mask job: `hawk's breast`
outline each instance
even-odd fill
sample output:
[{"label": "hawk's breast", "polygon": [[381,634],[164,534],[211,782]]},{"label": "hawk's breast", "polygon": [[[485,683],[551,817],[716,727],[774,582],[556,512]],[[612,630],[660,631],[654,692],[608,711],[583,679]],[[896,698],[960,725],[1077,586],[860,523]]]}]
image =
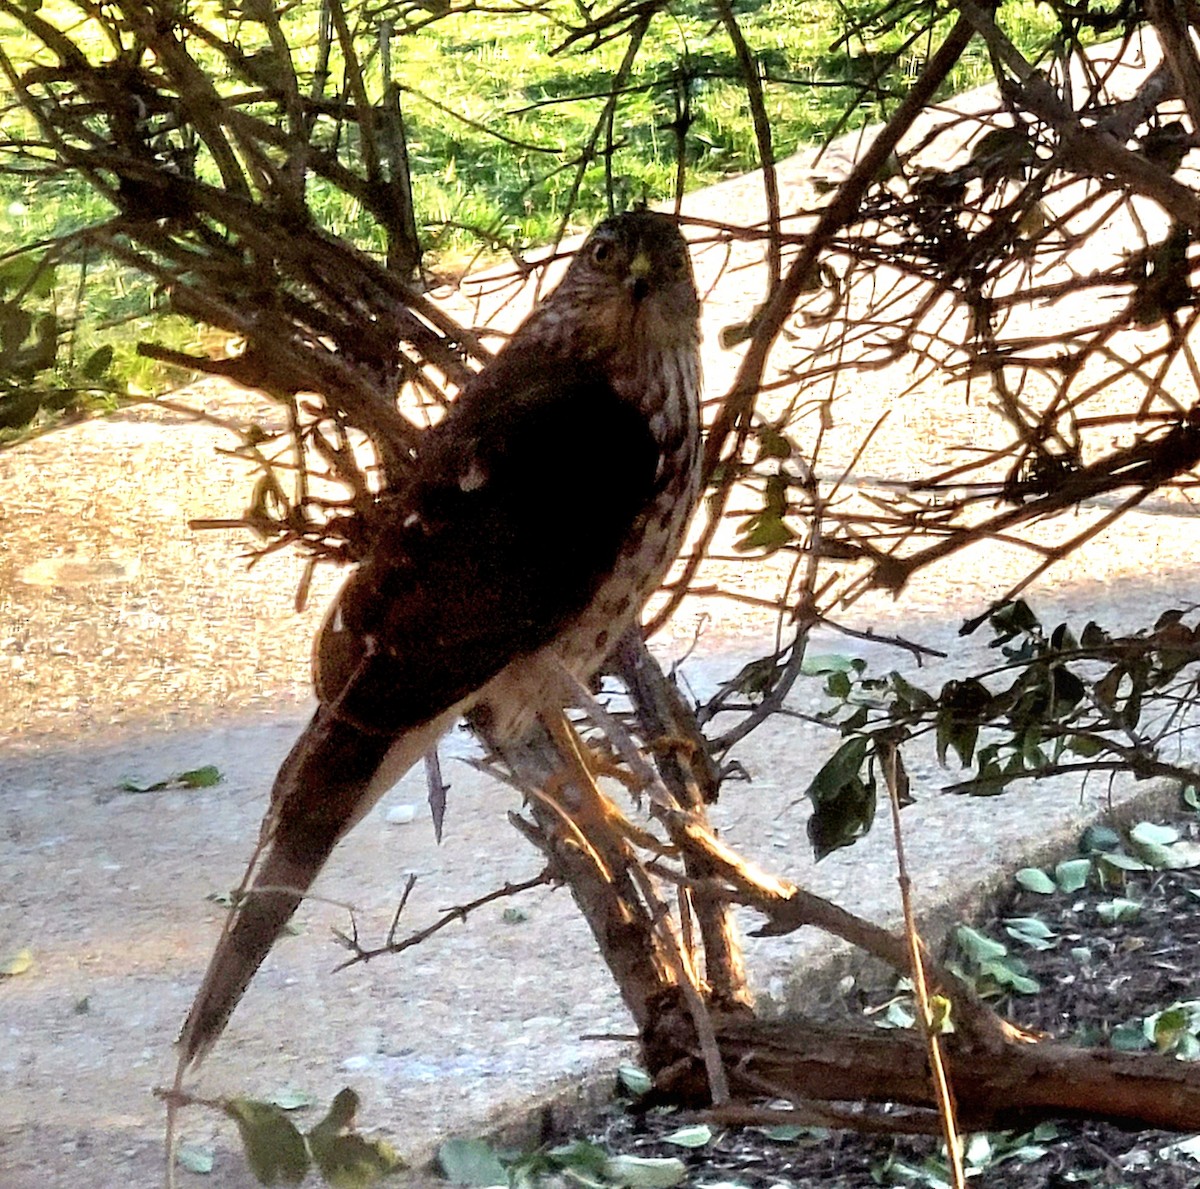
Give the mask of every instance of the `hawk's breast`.
[{"label": "hawk's breast", "polygon": [[[634,519],[609,573],[602,579],[587,606],[544,647],[507,665],[480,693],[474,704],[474,718],[496,740],[514,740],[526,732],[539,712],[563,703],[562,669],[585,684],[599,670],[613,647],[660,585],[682,547],[700,489],[699,366],[696,351],[683,349],[642,358],[637,377],[637,402],[659,451],[653,495]],[[613,482],[620,483],[620,473],[613,474]]]}]

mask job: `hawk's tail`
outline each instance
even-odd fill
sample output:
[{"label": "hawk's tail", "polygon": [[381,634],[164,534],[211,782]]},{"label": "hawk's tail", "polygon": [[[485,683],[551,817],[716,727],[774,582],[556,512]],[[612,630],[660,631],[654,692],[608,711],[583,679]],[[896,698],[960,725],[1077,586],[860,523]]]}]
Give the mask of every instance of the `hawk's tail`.
[{"label": "hawk's tail", "polygon": [[255,875],[254,882],[235,911],[233,921],[218,943],[180,1036],[181,1055],[185,1065],[199,1061],[216,1042],[253,977],[311,885],[324,861],[319,858],[307,868],[272,844]]},{"label": "hawk's tail", "polygon": [[266,825],[267,848],[216,948],[179,1038],[183,1065],[199,1061],[219,1037],[253,977],[313,883],[340,838],[373,806],[382,794],[436,741],[435,724],[406,734],[400,743],[386,734],[367,731],[321,707],[293,747],[276,778]]}]

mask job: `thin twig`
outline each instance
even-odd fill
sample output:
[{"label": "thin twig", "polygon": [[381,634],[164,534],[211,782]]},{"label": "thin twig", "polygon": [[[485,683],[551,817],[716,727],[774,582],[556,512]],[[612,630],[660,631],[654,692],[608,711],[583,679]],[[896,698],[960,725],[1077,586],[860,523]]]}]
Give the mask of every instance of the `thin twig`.
[{"label": "thin twig", "polygon": [[899,748],[894,742],[883,741],[881,765],[889,793],[897,864],[897,875],[901,896],[906,941],[909,949],[910,969],[921,1027],[926,1039],[936,1102],[943,1130],[949,1168],[954,1189],[965,1189],[965,1175],[953,1093],[947,1072],[945,1055],[931,1002],[925,971],[924,948],[918,932],[911,894],[911,881],[906,864],[900,815],[901,806],[909,800],[907,776]]}]

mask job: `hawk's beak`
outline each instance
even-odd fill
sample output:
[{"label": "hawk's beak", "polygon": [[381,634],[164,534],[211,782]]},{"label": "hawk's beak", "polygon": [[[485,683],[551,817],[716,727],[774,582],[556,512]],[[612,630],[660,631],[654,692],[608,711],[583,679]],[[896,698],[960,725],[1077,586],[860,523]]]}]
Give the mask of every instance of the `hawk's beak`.
[{"label": "hawk's beak", "polygon": [[649,255],[644,249],[639,249],[630,262],[628,272],[628,286],[635,302],[639,302],[645,298],[649,291],[652,265]]}]

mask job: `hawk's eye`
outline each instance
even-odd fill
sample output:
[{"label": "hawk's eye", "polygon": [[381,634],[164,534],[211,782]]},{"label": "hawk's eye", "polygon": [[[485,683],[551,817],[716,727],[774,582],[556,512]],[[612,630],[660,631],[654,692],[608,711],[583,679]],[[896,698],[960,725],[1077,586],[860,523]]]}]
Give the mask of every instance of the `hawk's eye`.
[{"label": "hawk's eye", "polygon": [[600,240],[593,246],[591,254],[593,262],[597,264],[603,264],[611,259],[613,252],[613,248],[611,243],[605,240]]}]

